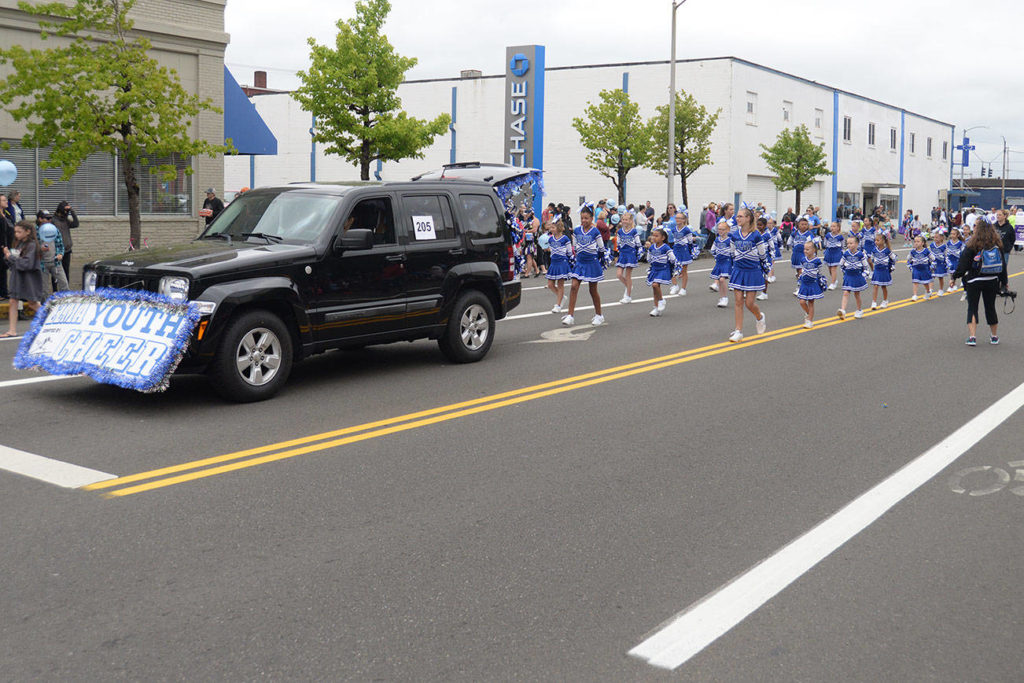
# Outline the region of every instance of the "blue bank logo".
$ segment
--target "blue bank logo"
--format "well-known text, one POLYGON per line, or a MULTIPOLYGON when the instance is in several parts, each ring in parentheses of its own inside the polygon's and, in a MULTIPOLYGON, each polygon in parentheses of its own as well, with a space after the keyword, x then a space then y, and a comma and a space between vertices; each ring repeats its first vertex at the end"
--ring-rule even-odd
POLYGON ((509 65, 512 74, 518 77, 521 77, 526 74, 530 66, 528 58, 523 53, 516 53, 512 58, 509 65))

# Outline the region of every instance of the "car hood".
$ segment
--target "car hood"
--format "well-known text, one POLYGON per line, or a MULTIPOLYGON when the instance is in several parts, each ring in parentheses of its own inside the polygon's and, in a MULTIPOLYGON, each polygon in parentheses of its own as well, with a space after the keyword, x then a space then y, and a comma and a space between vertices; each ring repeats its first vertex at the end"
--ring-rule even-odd
POLYGON ((250 242, 236 242, 232 244, 217 240, 202 240, 173 246, 145 249, 92 262, 91 267, 102 270, 133 271, 166 271, 185 272, 196 276, 228 269, 234 271, 257 267, 264 267, 287 261, 293 262, 306 256, 312 258, 317 254, 312 245, 272 244, 254 244, 250 242))

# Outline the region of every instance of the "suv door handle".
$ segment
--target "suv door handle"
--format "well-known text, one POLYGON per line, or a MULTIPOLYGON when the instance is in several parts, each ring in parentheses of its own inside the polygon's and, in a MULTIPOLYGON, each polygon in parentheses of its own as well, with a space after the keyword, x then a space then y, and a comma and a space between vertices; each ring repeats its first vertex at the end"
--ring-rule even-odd
POLYGON ((397 254, 395 255, 390 255, 386 256, 386 261, 391 262, 405 262, 405 254, 397 254))
POLYGON ((454 248, 448 250, 448 254, 456 256, 463 255, 465 254, 465 248, 454 248))

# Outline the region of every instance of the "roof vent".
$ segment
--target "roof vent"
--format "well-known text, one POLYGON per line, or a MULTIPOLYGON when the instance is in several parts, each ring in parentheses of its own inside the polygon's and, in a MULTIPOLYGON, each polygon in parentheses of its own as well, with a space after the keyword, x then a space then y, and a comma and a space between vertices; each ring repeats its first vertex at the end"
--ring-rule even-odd
POLYGON ((482 71, 477 69, 465 69, 460 72, 460 77, 464 79, 482 78, 482 71))

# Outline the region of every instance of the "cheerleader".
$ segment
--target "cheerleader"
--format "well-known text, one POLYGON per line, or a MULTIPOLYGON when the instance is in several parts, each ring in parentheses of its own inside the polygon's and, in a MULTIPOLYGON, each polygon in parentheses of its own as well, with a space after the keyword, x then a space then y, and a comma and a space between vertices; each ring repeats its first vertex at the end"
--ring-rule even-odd
POLYGON ((950 286, 948 291, 952 291, 956 289, 955 281, 951 277, 957 270, 959 263, 960 256, 964 248, 964 244, 960 230, 955 227, 951 229, 949 241, 946 244, 946 253, 947 269, 950 275, 950 286))
POLYGON ((824 296, 821 281, 823 277, 819 272, 823 262, 817 255, 817 246, 811 241, 806 241, 804 245, 804 260, 801 266, 801 273, 799 281, 798 297, 801 308, 805 311, 804 328, 813 328, 814 310, 814 301, 824 296))
POLYGON ((866 257, 860 246, 858 237, 852 233, 847 238, 847 248, 843 253, 839 267, 843 272, 843 293, 841 306, 837 311, 837 316, 841 319, 845 319, 847 306, 850 294, 853 293, 857 307, 853 317, 859 319, 863 317, 861 297, 861 292, 867 289, 868 284, 865 277, 866 257))
POLYGON ((776 223, 774 216, 769 216, 767 230, 771 237, 771 246, 773 253, 773 261, 772 268, 767 279, 768 283, 773 283, 777 280, 774 271, 774 262, 781 260, 782 254, 782 238, 780 230, 776 223))
POLYGON ((911 272, 913 287, 912 301, 918 301, 918 285, 924 285, 926 298, 930 295, 932 278, 931 267, 931 254, 926 245, 924 235, 919 234, 914 237, 914 248, 909 252, 906 263, 911 272))
POLYGON ((769 297, 767 296, 768 285, 771 281, 771 274, 773 271, 774 261, 771 236, 768 232, 768 219, 760 215, 757 219, 757 228, 766 244, 767 255, 768 271, 765 278, 766 282, 764 290, 756 295, 756 300, 765 300, 769 297))
POLYGON ((715 260, 715 264, 709 276, 712 281, 709 287, 712 291, 717 291, 720 297, 716 305, 720 308, 726 308, 728 304, 727 292, 732 262, 732 253, 731 240, 729 236, 730 229, 727 220, 723 218, 718 221, 716 228, 717 235, 711 247, 711 253, 715 260))
POLYGON ((755 300, 756 292, 763 290, 765 286, 764 274, 767 270, 767 246, 761 234, 756 229, 753 212, 744 206, 736 215, 737 228, 733 229, 730 234, 732 258, 729 287, 734 293, 735 330, 729 335, 729 341, 735 343, 743 340, 742 327, 744 306, 755 316, 757 334, 763 334, 766 330, 766 317, 757 305, 755 300))
POLYGON ((839 265, 842 258, 843 248, 845 242, 845 238, 841 233, 841 226, 839 222, 831 222, 829 232, 825 235, 824 244, 823 262, 828 268, 830 280, 827 289, 832 290, 836 289, 837 285, 839 265))
POLYGON ((685 209, 679 209, 675 215, 675 223, 669 234, 672 242, 672 248, 675 258, 676 270, 673 276, 669 294, 683 296, 687 295, 688 273, 688 266, 693 260, 694 235, 688 224, 688 216, 685 209))
POLYGON ((537 241, 539 229, 539 222, 534 216, 532 208, 528 208, 521 216, 521 221, 523 228, 523 254, 525 257, 525 265, 523 277, 536 277, 541 275, 539 267, 537 263, 537 241))
MULTIPOLYGON (((804 259, 804 252, 803 245, 808 241, 813 241, 817 247, 820 243, 820 240, 811 228, 808 217, 803 215, 798 218, 796 229, 792 233, 790 240, 792 249, 791 260, 791 266, 794 270, 796 278, 799 280, 801 266, 804 259)), ((799 291, 798 289, 794 293, 795 297, 799 291)))
POLYGON ((946 293, 944 289, 945 283, 945 279, 948 274, 947 265, 947 247, 945 243, 945 231, 941 228, 936 230, 933 243, 929 245, 929 249, 932 259, 932 277, 939 280, 939 287, 937 292, 933 292, 931 296, 942 296, 946 293))
POLYGON ((867 259, 867 265, 869 272, 873 267, 873 260, 875 252, 875 239, 878 229, 878 221, 877 217, 872 217, 869 221, 865 221, 864 228, 862 231, 862 239, 861 244, 867 259))
POLYGON ((875 249, 874 266, 871 281, 873 285, 873 293, 871 305, 871 309, 874 310, 879 307, 878 300, 879 287, 881 288, 882 296, 880 307, 884 309, 888 307, 887 294, 888 287, 892 284, 892 272, 896 263, 896 257, 891 250, 889 238, 883 231, 875 236, 875 249))
POLYGON ((673 248, 666 244, 667 234, 663 228, 656 228, 651 235, 651 242, 648 246, 648 256, 649 268, 647 276, 647 284, 652 287, 655 304, 649 315, 653 317, 660 317, 666 307, 666 303, 661 291, 661 284, 671 285, 673 270, 676 264, 676 258, 673 248))
POLYGON ((547 287, 556 297, 556 304, 550 311, 555 314, 561 313, 564 296, 565 281, 570 278, 571 239, 564 234, 564 225, 558 220, 549 226, 550 234, 548 243, 550 252, 550 263, 546 275, 547 281, 547 287))
POLYGON ((633 269, 638 266, 638 250, 641 243, 637 230, 634 226, 633 215, 627 212, 623 216, 617 234, 618 251, 617 268, 617 279, 625 286, 625 291, 620 303, 625 304, 631 303, 632 278, 631 274, 633 269))
POLYGON ((605 319, 601 312, 601 305, 598 284, 603 278, 602 258, 605 246, 600 232, 593 224, 593 211, 588 207, 584 207, 580 213, 580 225, 573 230, 573 243, 576 261, 570 272, 571 281, 568 313, 560 320, 563 326, 572 326, 574 322, 574 315, 580 283, 584 281, 588 283, 589 292, 594 305, 595 315, 590 323, 595 326, 604 325, 605 319))
POLYGON ((862 244, 864 239, 863 222, 854 218, 851 222, 851 230, 849 235, 857 238, 858 244, 862 244))

